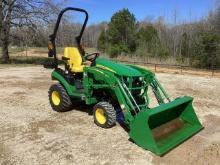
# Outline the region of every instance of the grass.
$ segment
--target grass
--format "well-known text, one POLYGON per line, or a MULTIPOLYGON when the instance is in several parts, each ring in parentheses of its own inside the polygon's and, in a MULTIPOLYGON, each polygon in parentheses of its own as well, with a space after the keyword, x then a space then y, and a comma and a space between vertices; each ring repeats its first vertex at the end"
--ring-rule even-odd
MULTIPOLYGON (((24 47, 10 47, 9 49, 9 53, 13 53, 11 54, 21 52, 25 50, 24 47)), ((2 50, 2 48, 0 48, 0 53, 2 50)))
MULTIPOLYGON (((27 64, 38 65, 42 65, 47 62, 53 61, 53 58, 41 57, 33 57, 35 56, 30 57, 14 56, 13 55, 7 63, 3 62, 0 58, 0 64, 9 65, 14 64, 18 65, 17 64, 21 65, 19 64, 23 65, 27 64)), ((58 61, 59 64, 63 64, 63 61, 59 60, 58 61)))
MULTIPOLYGON (((25 62, 28 64, 33 64, 40 63, 37 61, 41 61, 46 59, 48 50, 47 47, 19 47, 13 46, 9 48, 9 52, 10 56, 11 59, 9 63, 16 63, 16 64, 20 63, 24 64, 25 62)), ((172 65, 176 65, 189 66, 189 60, 186 59, 184 62, 176 60, 174 57, 169 57, 166 59, 161 59, 153 57, 145 56, 147 57, 141 57, 134 54, 127 54, 122 55, 119 55, 111 60, 124 61, 126 61, 130 63, 139 63, 137 62, 144 63, 163 64, 172 65)), ((58 57, 59 58, 63 55, 64 49, 63 47, 57 47, 57 51, 58 57)), ((96 52, 98 52, 99 51, 95 48, 85 48, 85 51, 89 53, 96 52)), ((100 53, 101 58, 102 57, 109 58, 109 55, 105 53, 100 53)), ((1 60, 0 63, 3 63, 1 60)), ((1 49, 0 47, 0 51, 1 53, 1 49)), ((0 52, 0 56, 1 58, 1 54, 0 52)))
MULTIPOLYGON (((7 64, 41 64, 45 62, 45 61, 49 61, 53 59, 48 59, 47 56, 48 51, 47 47, 10 47, 9 50, 10 58, 9 62, 5 63, 7 64), (26 55, 26 51, 28 51, 27 56, 26 55)), ((61 57, 62 54, 63 56, 64 48, 61 47, 57 47, 57 51, 58 57, 61 57)), ((86 52, 90 52, 89 53, 93 52, 97 52, 97 49, 95 48, 86 48, 86 52)), ((1 60, 1 57, 0 60, 0 64, 6 64, 1 60)), ((0 47, 0 51, 1 53, 1 49, 0 47)))
MULTIPOLYGON (((34 52, 32 53, 38 53, 45 54, 46 53, 47 55, 48 51, 48 48, 46 47, 30 47, 26 50, 30 50, 34 52)), ((60 47, 57 47, 56 50, 58 54, 62 54, 64 52, 64 48, 60 47)))
MULTIPOLYGON (((13 64, 39 64, 47 60, 47 54, 48 50, 47 47, 10 47, 9 50, 10 55, 10 59, 9 63, 11 64, 15 63, 13 64)), ((171 57, 165 60, 164 59, 162 60, 157 58, 147 57, 141 57, 133 55, 119 55, 118 57, 113 59, 113 60, 133 62, 144 62, 160 64, 180 64, 173 58, 171 58, 171 57)), ((58 57, 62 57, 60 56, 63 55, 64 49, 63 47, 57 47, 57 51, 58 57)), ((85 51, 89 53, 96 52, 97 52, 97 49, 95 48, 85 48, 85 51)), ((99 55, 102 57, 109 58, 108 54, 102 53, 99 55)), ((0 63, 3 63, 1 60, 0 63)), ((1 51, 1 47, 0 49, 1 51)))
MULTIPOLYGON (((6 63, 6 64, 43 64, 43 62, 48 61, 48 58, 44 57, 24 57, 18 56, 20 57, 16 56, 12 56, 9 61, 9 62, 6 63)), ((0 64, 5 64, 5 63, 6 62, 3 62, 0 58, 0 64)))
MULTIPOLYGON (((13 47, 14 46, 10 47, 9 48, 9 54, 13 54, 13 55, 17 53, 28 51, 32 51, 34 53, 39 53, 44 54, 48 52, 48 48, 46 47, 15 47, 17 46, 13 47)), ((95 52, 97 52, 97 49, 95 48, 85 48, 85 51, 90 53, 95 52)), ((56 49, 58 54, 63 54, 64 50, 64 48, 62 47, 57 47, 56 49)), ((2 49, 0 46, 0 53, 2 49)))

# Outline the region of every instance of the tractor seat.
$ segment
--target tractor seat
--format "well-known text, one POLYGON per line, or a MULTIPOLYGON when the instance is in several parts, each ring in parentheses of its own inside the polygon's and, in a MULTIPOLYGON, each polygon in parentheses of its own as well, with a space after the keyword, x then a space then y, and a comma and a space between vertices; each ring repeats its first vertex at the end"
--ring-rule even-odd
POLYGON ((73 47, 66 47, 64 50, 64 56, 67 60, 66 63, 67 61, 67 65, 68 65, 71 72, 78 73, 83 72, 84 65, 82 65, 82 58, 78 49, 79 48, 73 47))

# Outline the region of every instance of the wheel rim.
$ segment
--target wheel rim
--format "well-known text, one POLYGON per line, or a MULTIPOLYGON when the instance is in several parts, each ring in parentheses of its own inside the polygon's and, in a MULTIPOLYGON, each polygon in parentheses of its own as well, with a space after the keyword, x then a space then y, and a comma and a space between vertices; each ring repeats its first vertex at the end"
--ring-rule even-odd
POLYGON ((101 124, 105 124, 106 120, 106 117, 103 109, 99 108, 97 110, 96 108, 95 114, 96 120, 101 124))
POLYGON ((53 91, 52 94, 52 100, 53 104, 57 106, 58 105, 60 104, 61 98, 60 100, 60 95, 57 91, 53 91))

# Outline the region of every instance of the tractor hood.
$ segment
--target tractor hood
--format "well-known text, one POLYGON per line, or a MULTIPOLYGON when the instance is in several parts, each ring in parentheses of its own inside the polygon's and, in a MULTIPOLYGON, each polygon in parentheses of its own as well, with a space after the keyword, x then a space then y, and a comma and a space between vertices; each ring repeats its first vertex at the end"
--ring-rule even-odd
POLYGON ((97 58, 96 60, 96 64, 95 66, 112 72, 118 75, 123 76, 143 76, 143 75, 140 71, 136 69, 131 67, 132 66, 127 66, 127 65, 115 62, 108 59, 102 58, 97 58))

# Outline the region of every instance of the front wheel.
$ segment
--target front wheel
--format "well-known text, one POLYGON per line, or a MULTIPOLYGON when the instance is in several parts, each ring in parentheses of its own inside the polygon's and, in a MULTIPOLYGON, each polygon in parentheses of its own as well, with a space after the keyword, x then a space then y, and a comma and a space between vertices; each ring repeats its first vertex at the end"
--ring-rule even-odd
POLYGON ((95 124, 103 128, 109 128, 115 125, 116 121, 116 113, 114 108, 110 103, 106 102, 101 102, 97 104, 96 104, 93 109, 93 115, 95 124))
POLYGON ((72 104, 71 100, 63 86, 59 83, 52 85, 49 90, 48 95, 49 93, 49 99, 51 106, 54 111, 61 112, 69 111, 71 109, 72 105, 72 104))

